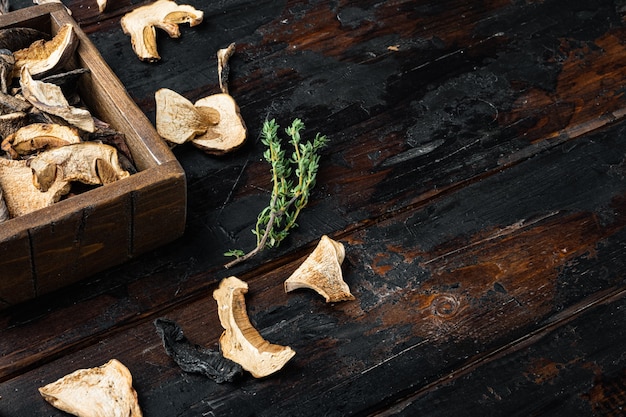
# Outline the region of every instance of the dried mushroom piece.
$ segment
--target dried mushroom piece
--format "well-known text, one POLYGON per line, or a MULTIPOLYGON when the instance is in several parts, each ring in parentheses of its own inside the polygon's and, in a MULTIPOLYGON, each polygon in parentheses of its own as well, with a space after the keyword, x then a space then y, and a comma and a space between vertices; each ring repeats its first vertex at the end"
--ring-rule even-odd
POLYGON ((107 0, 97 0, 98 8, 100 13, 103 13, 105 10, 107 6, 107 0))
POLYGON ((184 335, 182 330, 178 324, 171 320, 163 318, 157 318, 154 323, 158 333, 161 337, 164 348, 166 352, 183 371, 193 373, 198 373, 206 376, 218 383, 229 382, 233 382, 236 378, 242 374, 242 366, 224 357, 221 353, 195 345, 189 342, 184 335))
POLYGON ((10 85, 12 81, 15 64, 15 58, 13 54, 10 50, 6 49, 0 49, 0 91, 5 94, 8 94, 10 85))
POLYGON ((28 161, 33 175, 32 179, 35 187, 45 192, 59 175, 65 181, 76 181, 91 185, 105 185, 127 177, 131 174, 120 166, 116 148, 105 144, 90 142, 81 142, 81 143, 69 145, 45 151, 32 158, 28 161))
POLYGON ((61 27, 57 33, 52 39, 48 41, 41 39, 34 42, 27 48, 15 51, 13 54, 15 59, 15 64, 13 72, 13 77, 19 77, 23 67, 28 66, 30 75, 38 77, 59 69, 65 66, 74 53, 78 45, 79 40, 71 24, 67 23, 61 27))
POLYGON ((21 156, 30 154, 44 150, 81 142, 81 139, 76 128, 62 125, 45 123, 32 123, 21 128, 12 134, 5 137, 1 144, 1 148, 7 152, 13 159, 17 159, 21 156))
POLYGON ((342 243, 335 241, 324 235, 320 240, 316 248, 299 267, 292 274, 284 283, 285 292, 289 292, 301 288, 313 289, 325 298, 326 302, 334 302, 352 300, 354 299, 347 284, 343 279, 342 275, 341 266, 345 256, 345 250, 342 243))
POLYGON ((28 112, 33 106, 27 101, 19 96, 14 96, 1 92, 0 93, 0 114, 6 114, 16 112, 28 112))
POLYGON ((24 97, 35 107, 43 112, 59 117, 65 120, 69 123, 87 132, 95 132, 95 122, 89 111, 85 109, 70 106, 60 87, 54 84, 38 81, 33 79, 28 69, 28 65, 21 69, 20 83, 24 97))
POLYGON ((137 394, 132 385, 132 374, 119 360, 113 359, 101 366, 87 369, 80 369, 63 377, 58 380, 43 387, 39 388, 39 392, 48 403, 61 410, 79 417, 142 417, 142 412, 138 403, 137 394))
POLYGON ((265 340, 251 324, 247 314, 244 294, 248 292, 248 284, 233 276, 222 280, 217 290, 214 291, 213 296, 218 305, 218 313, 221 324, 225 330, 220 337, 220 346, 223 356, 239 364, 257 378, 262 378, 278 371, 296 354, 290 347, 273 344, 265 340))
POLYGON ((220 122, 220 114, 217 110, 207 107, 197 107, 183 96, 167 88, 161 88, 155 93, 156 109, 156 127, 159 135, 168 141, 177 144, 182 144, 194 138, 199 135, 204 134, 210 126, 214 126, 220 122))
POLYGON ((245 142, 247 135, 247 130, 240 113, 240 110, 234 99, 229 94, 215 94, 208 97, 203 98, 194 103, 195 107, 205 107, 212 108, 218 111, 220 115, 220 121, 217 125, 208 127, 205 133, 194 138, 190 143, 207 153, 219 155, 233 151, 241 147, 245 142))
POLYGON ((3 197, 2 189, 0 187, 0 223, 5 221, 9 219, 10 215, 6 204, 3 197))
POLYGON ((189 5, 179 5, 175 2, 170 0, 159 0, 148 5, 139 7, 123 16, 121 20, 121 25, 124 33, 130 35, 132 47, 139 59, 144 61, 153 62, 160 59, 157 49, 156 40, 156 27, 164 30, 170 37, 175 38, 180 37, 180 33, 179 24, 188 23, 192 27, 200 24, 203 19, 203 12, 189 5))
POLYGON ((23 112, 12 112, 14 113, 4 114, 0 115, 0 137, 6 137, 14 133, 19 129, 24 126, 28 124, 29 119, 27 114, 23 112))
POLYGON ((27 165, 26 160, 9 160, 4 158, 0 158, 0 188, 2 188, 5 202, 11 218, 18 217, 49 206, 59 201, 62 197, 70 191, 70 183, 57 177, 47 191, 43 192, 36 188, 33 183, 32 171, 27 165))

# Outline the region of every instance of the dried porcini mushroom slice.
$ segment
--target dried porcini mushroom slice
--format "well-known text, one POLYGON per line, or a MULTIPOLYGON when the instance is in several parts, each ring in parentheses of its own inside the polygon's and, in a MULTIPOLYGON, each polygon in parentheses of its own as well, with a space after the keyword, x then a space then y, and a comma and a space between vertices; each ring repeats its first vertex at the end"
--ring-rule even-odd
POLYGON ((81 138, 78 133, 77 129, 69 126, 45 123, 32 123, 21 128, 14 133, 8 136, 2 141, 1 148, 7 152, 13 159, 17 159, 21 156, 31 154, 39 151, 58 147, 81 142, 81 138))
POLYGON ((236 277, 232 276, 222 280, 218 288, 214 291, 213 296, 218 305, 218 313, 221 325, 225 329, 220 338, 220 346, 223 356, 239 364, 257 378, 262 378, 278 371, 296 354, 290 347, 273 344, 265 340, 251 324, 247 315, 244 295, 248 290, 248 285, 236 277))
POLYGON ((21 69, 27 65, 29 69, 29 73, 33 76, 39 77, 52 71, 62 68, 73 55, 78 45, 79 40, 71 24, 67 23, 61 27, 57 33, 51 40, 47 41, 41 39, 34 42, 27 48, 15 51, 13 54, 15 58, 15 65, 13 73, 14 78, 20 76, 21 69))
POLYGON ((90 142, 82 142, 45 151, 28 160, 33 175, 32 179, 35 186, 45 192, 59 174, 64 181, 76 181, 91 185, 104 185, 127 177, 131 174, 120 166, 116 148, 105 144, 90 142))
POLYGON ((105 416, 118 417, 142 417, 142 412, 138 403, 137 394, 132 385, 132 376, 128 368, 116 359, 112 359, 102 366, 88 369, 80 369, 63 377, 58 380, 43 387, 39 388, 39 392, 48 403, 61 410, 79 417, 101 417, 105 416))
POLYGON ((11 84, 13 76, 13 72, 15 65, 15 58, 13 54, 10 50, 6 49, 0 49, 0 91, 5 94, 8 94, 9 90, 9 87, 11 84))
POLYGON ((198 100, 194 105, 197 107, 205 107, 212 108, 218 111, 220 115, 220 121, 217 125, 208 127, 206 133, 198 136, 191 140, 192 144, 207 153, 218 155, 233 151, 241 147, 245 142, 247 135, 246 127, 241 116, 239 108, 234 99, 229 94, 215 94, 198 100))
POLYGON ((156 110, 156 128, 159 135, 168 141, 177 144, 181 144, 198 136, 205 133, 210 126, 214 126, 220 122, 220 113, 212 108, 202 107, 195 107, 191 102, 181 95, 167 88, 161 88, 155 92, 156 110))
POLYGON ((70 190, 70 183, 62 180, 57 176, 52 184, 47 191, 43 192, 36 188, 33 183, 32 176, 32 171, 27 165, 27 161, 23 160, 9 160, 4 158, 0 158, 0 187, 2 188, 5 202, 11 218, 21 216, 51 205, 59 201, 63 195, 67 194, 70 190))
POLYGON ((320 240, 317 246, 314 250, 300 266, 292 274, 284 283, 285 292, 289 292, 301 288, 313 289, 325 298, 326 302, 333 302, 353 300, 354 296, 350 293, 350 289, 343 279, 342 275, 341 266, 345 256, 345 250, 342 243, 335 241, 324 235, 320 240))
POLYGON ((165 351, 183 371, 193 373, 198 373, 206 376, 218 383, 229 382, 233 382, 236 378, 242 374, 242 366, 224 357, 221 353, 190 343, 184 335, 182 330, 178 324, 171 320, 163 318, 159 318, 154 321, 156 329, 162 340, 165 351))
POLYGON ((16 112, 26 112, 30 110, 33 106, 27 101, 25 99, 1 92, 0 93, 0 114, 4 114, 16 112))
POLYGON ((180 37, 180 33, 179 24, 188 23, 192 27, 201 23, 203 19, 203 12, 189 5, 179 5, 175 2, 170 0, 159 0, 149 5, 139 7, 123 16, 121 20, 121 25, 124 33, 131 36, 131 43, 134 51, 139 58, 144 61, 153 62, 160 59, 157 49, 156 40, 156 27, 164 30, 170 37, 175 38, 180 37))
POLYGON ((89 111, 85 109, 70 106, 60 87, 54 84, 38 81, 33 79, 28 69, 28 65, 21 69, 20 83, 24 97, 35 107, 44 112, 61 118, 65 120, 69 123, 87 132, 94 132, 95 128, 95 123, 89 111))
POLYGON ((0 187, 0 222, 3 222, 9 219, 10 217, 8 209, 3 197, 2 189, 0 187))

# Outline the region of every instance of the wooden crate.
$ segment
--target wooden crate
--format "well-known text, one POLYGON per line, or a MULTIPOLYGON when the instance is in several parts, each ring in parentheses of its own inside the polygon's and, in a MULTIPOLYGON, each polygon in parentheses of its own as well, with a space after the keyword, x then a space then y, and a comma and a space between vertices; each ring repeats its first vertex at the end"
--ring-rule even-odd
POLYGON ((138 172, 130 177, 61 201, 50 207, 0 223, 0 309, 57 289, 127 260, 181 236, 184 230, 186 213, 186 185, 184 171, 168 147, 158 135, 148 119, 132 100, 125 89, 88 38, 62 6, 56 2, 14 11, 0 17, 0 28, 20 26, 32 27, 54 35, 63 24, 72 23, 80 41, 76 54, 76 67, 88 68, 90 73, 81 75, 79 87, 81 97, 94 115, 124 133, 138 172))

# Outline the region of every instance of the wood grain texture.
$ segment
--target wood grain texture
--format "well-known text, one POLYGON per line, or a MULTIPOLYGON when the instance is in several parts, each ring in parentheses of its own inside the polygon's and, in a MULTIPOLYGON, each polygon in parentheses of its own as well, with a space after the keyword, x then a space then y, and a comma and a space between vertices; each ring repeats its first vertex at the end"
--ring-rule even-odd
MULTIPOLYGON (((230 90, 240 106, 251 136, 243 149, 225 157, 208 156, 187 145, 173 149, 185 172, 187 221, 184 237, 69 287, 0 312, 0 416, 62 415, 39 398, 35 388, 81 367, 98 366, 115 357, 131 369, 144 414, 152 416, 483 415, 497 416, 618 415, 624 404, 623 321, 626 221, 626 125, 624 121, 624 4, 610 0, 521 2, 485 1, 250 2, 243 0, 189 3, 205 12, 205 22, 197 28, 182 27, 181 39, 158 38, 162 62, 150 65, 137 60, 118 24, 122 14, 145 2, 119 2, 102 16, 84 0, 69 0, 73 14, 149 121, 154 121, 154 91, 166 86, 194 100, 217 91, 216 50, 234 41, 238 46, 231 61, 230 90), (216 350, 221 330, 212 293, 221 279, 234 273, 250 285, 246 301, 251 322, 269 342, 291 346, 297 354, 279 373, 260 380, 248 376, 224 385, 181 371, 165 353, 152 321, 161 316, 177 321, 191 342, 216 350), (258 135, 263 119, 274 117, 284 126, 296 115, 307 123, 307 134, 326 133, 332 141, 322 157, 318 183, 296 229, 282 246, 232 270, 224 270, 224 250, 253 246, 252 225, 269 195, 270 176, 258 135), (357 300, 329 305, 313 291, 284 292, 282 283, 311 251, 321 234, 327 234, 347 246, 342 272, 357 300)), ((146 215, 144 223, 158 222, 158 216, 146 215)), ((154 237, 158 228, 145 230, 154 237)))

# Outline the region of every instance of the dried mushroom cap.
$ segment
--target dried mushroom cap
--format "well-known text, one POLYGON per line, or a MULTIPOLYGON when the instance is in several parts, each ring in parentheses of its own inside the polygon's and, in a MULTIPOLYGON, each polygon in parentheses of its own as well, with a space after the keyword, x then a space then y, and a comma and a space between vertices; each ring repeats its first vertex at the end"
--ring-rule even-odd
POLYGON ((220 115, 218 111, 210 108, 202 107, 195 107, 191 102, 181 95, 169 89, 163 88, 155 92, 156 110, 156 125, 157 131, 161 137, 170 142, 180 144, 192 139, 199 135, 206 133, 208 128, 217 124, 220 120, 220 115))
POLYGON ((175 2, 170 0, 159 0, 149 5, 139 7, 123 16, 121 20, 121 25, 124 33, 130 35, 133 49, 138 57, 142 60, 152 62, 156 61, 160 59, 157 49, 156 40, 156 27, 166 31, 170 37, 175 38, 180 37, 180 30, 178 24, 187 23, 192 27, 201 23, 203 19, 203 12, 196 9, 189 5, 179 5, 175 2))
POLYGON ((9 93, 9 88, 11 84, 13 76, 13 72, 15 65, 15 58, 13 54, 10 50, 6 49, 0 49, 0 91, 5 94, 9 93))
POLYGON ((6 205, 11 217, 16 217, 21 216, 51 205, 59 201, 61 197, 69 192, 70 188, 70 183, 63 181, 58 177, 46 192, 42 192, 34 186, 32 178, 32 172, 25 160, 11 160, 0 158, 0 188, 2 188, 6 205))
POLYGON ((284 286, 286 293, 301 288, 313 289, 325 298, 327 302, 336 302, 340 301, 353 300, 354 296, 350 293, 350 289, 343 279, 342 275, 341 266, 345 256, 344 246, 339 242, 335 241, 324 235, 315 249, 292 275, 285 281, 284 286))
POLYGON ((216 125, 208 128, 207 132, 191 140, 192 144, 206 152, 206 153, 220 155, 240 148, 245 142, 247 135, 247 130, 238 106, 233 98, 229 94, 219 93, 201 99, 196 102, 194 107, 207 107, 212 108, 218 111, 220 115, 220 122, 216 125))
POLYGON ((13 77, 19 77, 22 68, 28 65, 29 73, 33 76, 40 76, 63 67, 73 55, 78 45, 79 40, 71 24, 68 23, 63 25, 54 37, 48 41, 41 39, 34 42, 27 48, 19 50, 14 52, 15 61, 15 65, 13 73, 13 77))
POLYGON ((137 393, 132 386, 132 374, 119 360, 113 359, 101 366, 87 369, 80 369, 63 377, 58 380, 43 387, 39 388, 39 392, 48 403, 61 410, 79 417, 142 417, 142 412, 138 403, 137 393))
POLYGON ((131 175, 120 166, 117 151, 114 147, 100 143, 90 142, 81 142, 81 143, 69 145, 45 151, 29 160, 29 165, 32 170, 32 178, 34 186, 45 192, 59 175, 65 181, 77 181, 85 184, 96 185, 108 184, 131 175))
POLYGON ((22 127, 27 125, 29 120, 28 115, 23 112, 12 112, 14 113, 4 114, 0 115, 0 137, 6 137, 12 134, 22 127))
POLYGON ((33 79, 28 69, 28 65, 21 69, 20 83, 24 97, 35 107, 43 112, 59 117, 65 120, 69 123, 87 132, 95 132, 95 123, 89 111, 85 109, 70 106, 60 87, 54 84, 38 81, 33 79))
POLYGON ((56 124, 42 123, 33 123, 20 128, 14 133, 8 136, 2 141, 1 148, 7 152, 13 159, 17 159, 21 155, 26 155, 39 151, 81 142, 81 139, 76 128, 56 124))
POLYGON ((280 370, 296 353, 290 347, 272 344, 265 340, 251 324, 247 315, 244 295, 248 290, 248 285, 234 276, 222 280, 218 289, 214 291, 213 296, 218 304, 218 313, 221 324, 225 330, 220 337, 220 349, 225 357, 239 364, 257 378, 265 377, 280 370))

